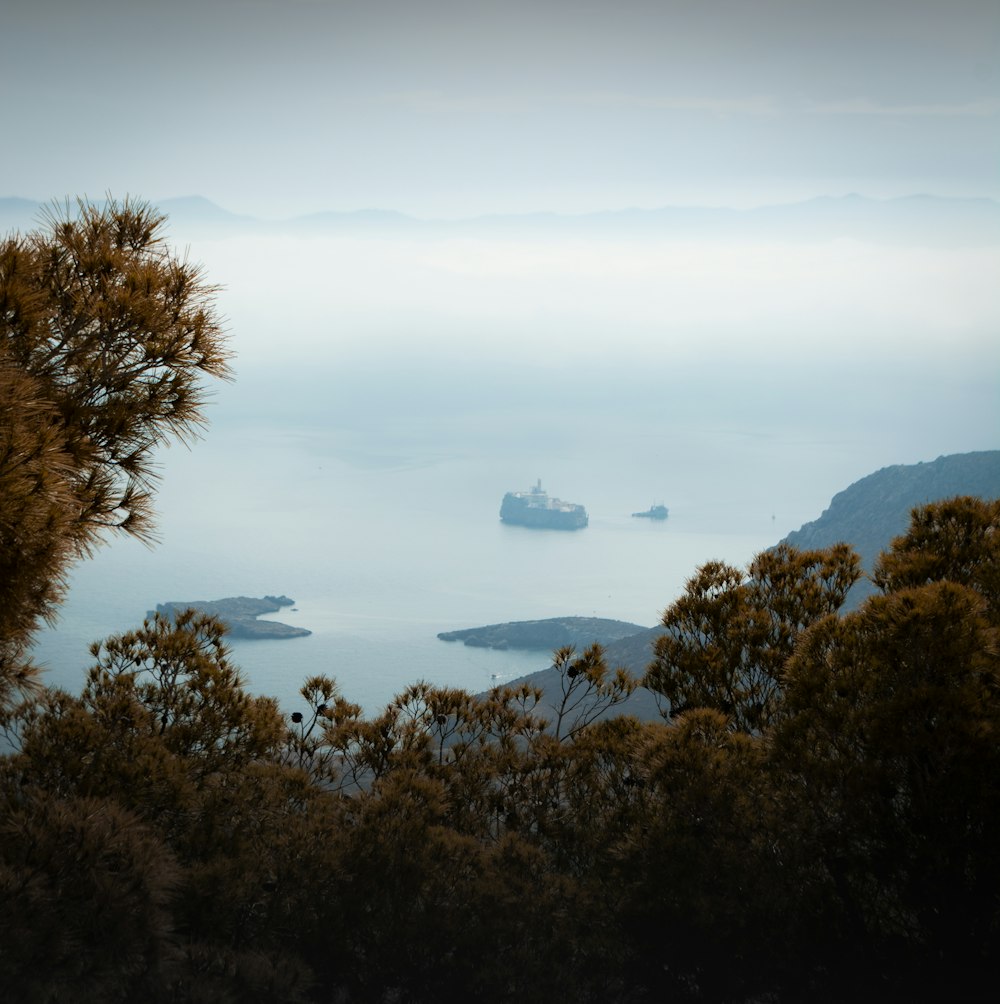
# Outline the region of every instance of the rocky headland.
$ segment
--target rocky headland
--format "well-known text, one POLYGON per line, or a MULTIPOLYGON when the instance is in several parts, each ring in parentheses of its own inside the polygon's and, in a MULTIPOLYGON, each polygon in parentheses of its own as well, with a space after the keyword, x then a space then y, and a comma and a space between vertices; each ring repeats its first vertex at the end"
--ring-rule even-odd
MULTIPOLYGON (((815 520, 788 534, 782 541, 801 549, 825 548, 840 542, 847 542, 858 552, 867 573, 872 573, 879 554, 890 546, 894 537, 904 534, 909 526, 911 510, 915 507, 955 496, 968 495, 988 500, 1000 497, 1000 450, 942 456, 933 461, 886 467, 859 480, 834 496, 828 508, 815 520)), ((857 607, 875 588, 867 577, 857 583, 849 593, 845 606, 848 610, 857 607)))

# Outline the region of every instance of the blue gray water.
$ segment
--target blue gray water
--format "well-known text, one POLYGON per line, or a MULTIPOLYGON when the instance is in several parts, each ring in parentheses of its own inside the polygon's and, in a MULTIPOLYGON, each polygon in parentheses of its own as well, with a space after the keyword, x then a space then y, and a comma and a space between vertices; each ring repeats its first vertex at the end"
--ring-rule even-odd
POLYGON ((204 242, 192 251, 221 290, 220 307, 229 320, 238 379, 216 391, 204 442, 163 452, 158 504, 161 543, 151 551, 131 541, 115 542, 78 566, 59 623, 40 637, 36 652, 55 684, 78 688, 93 641, 134 626, 159 602, 284 593, 299 608, 276 616, 314 631, 299 641, 234 643, 252 688, 291 704, 304 677, 321 672, 337 677, 346 696, 374 710, 417 679, 474 690, 545 667, 544 653, 486 652, 437 641, 438 631, 519 619, 591 614, 653 625, 700 563, 719 558, 738 565, 821 513, 836 492, 881 467, 996 446, 996 249, 883 248, 849 242, 749 246, 633 241, 357 240, 264 238, 204 242), (587 506, 591 525, 579 532, 532 531, 499 523, 502 494, 541 480, 551 494, 587 506), (664 524, 630 518, 656 501, 671 508, 664 524))
POLYGON ((90 642, 139 624, 146 610, 163 601, 286 593, 296 600, 296 610, 284 610, 274 618, 311 629, 310 638, 232 643, 254 691, 276 695, 288 707, 304 677, 321 672, 336 676, 345 695, 372 711, 416 679, 474 690, 546 667, 545 653, 489 652, 437 640, 437 632, 486 623, 567 615, 598 615, 653 625, 699 563, 715 557, 741 564, 802 520, 786 512, 778 523, 782 489, 735 491, 722 476, 704 476, 701 498, 693 472, 667 466, 651 471, 642 467, 643 449, 600 453, 583 445, 555 457, 479 455, 473 450, 434 456, 341 458, 334 437, 314 428, 274 433, 222 427, 190 451, 167 451, 160 497, 160 543, 152 550, 130 540, 116 541, 76 567, 71 591, 55 628, 42 633, 36 656, 50 667, 49 681, 74 690, 82 678, 90 642), (588 506, 590 526, 578 532, 536 531, 500 524, 497 511, 504 491, 526 487, 539 476, 553 493, 588 506), (663 524, 630 516, 655 501, 667 502, 672 516, 663 524))

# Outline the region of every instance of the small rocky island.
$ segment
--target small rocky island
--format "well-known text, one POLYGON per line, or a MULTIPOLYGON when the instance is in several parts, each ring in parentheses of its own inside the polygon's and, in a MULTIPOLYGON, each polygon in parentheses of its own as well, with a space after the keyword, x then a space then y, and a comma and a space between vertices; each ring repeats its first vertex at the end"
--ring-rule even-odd
POLYGON ((284 639, 309 636, 312 632, 305 628, 295 627, 275 621, 257 620, 260 615, 274 613, 285 607, 293 607, 295 601, 285 596, 269 596, 261 598, 243 597, 233 597, 209 601, 200 600, 179 602, 173 601, 157 605, 156 610, 146 613, 149 618, 156 614, 173 619, 176 614, 187 609, 192 609, 217 617, 227 625, 227 634, 232 638, 256 640, 271 639, 284 639))
POLYGON ((437 638, 446 641, 462 641, 466 646, 496 649, 552 650, 566 646, 582 647, 598 642, 605 645, 634 635, 647 629, 641 625, 605 618, 571 616, 556 618, 502 623, 473 628, 438 633, 437 638))

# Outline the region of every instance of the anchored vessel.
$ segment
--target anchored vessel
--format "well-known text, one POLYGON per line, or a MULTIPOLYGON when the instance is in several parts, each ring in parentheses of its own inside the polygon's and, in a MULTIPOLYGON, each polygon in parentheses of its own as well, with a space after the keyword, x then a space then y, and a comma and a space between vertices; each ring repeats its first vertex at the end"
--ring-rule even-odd
POLYGON ((667 519, 669 511, 665 505, 661 504, 655 504, 645 511, 632 513, 633 517, 649 518, 656 520, 663 520, 667 519))
POLYGON ((539 479, 535 485, 527 491, 519 492, 509 492, 504 496, 500 510, 500 519, 506 523, 536 528, 573 530, 586 527, 589 521, 585 506, 567 502, 551 497, 543 490, 539 479))

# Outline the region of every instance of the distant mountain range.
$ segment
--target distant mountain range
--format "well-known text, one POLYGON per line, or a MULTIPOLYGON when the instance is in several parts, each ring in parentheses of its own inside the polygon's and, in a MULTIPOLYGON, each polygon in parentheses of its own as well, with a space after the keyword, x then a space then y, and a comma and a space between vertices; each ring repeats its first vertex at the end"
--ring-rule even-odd
MULTIPOLYGON (((889 546, 892 540, 907 530, 912 507, 959 495, 969 495, 987 499, 1000 498, 1000 450, 942 456, 931 462, 887 467, 867 476, 837 494, 820 517, 786 536, 783 541, 803 549, 823 548, 839 542, 849 542, 861 556, 866 572, 871 572, 878 554, 889 546)), ((598 637, 591 639, 604 642, 609 667, 625 666, 634 676, 641 677, 653 656, 653 644, 663 629, 654 626, 623 638, 609 640, 598 637)), ((559 696, 559 676, 551 667, 512 682, 527 682, 543 689, 542 708, 550 707, 559 696)), ((647 720, 659 717, 653 694, 640 687, 616 713, 628 713, 647 720)), ((845 608, 853 608, 875 589, 867 578, 858 583, 849 594, 845 608)), ((519 622, 512 623, 502 633, 515 638, 519 622)), ((566 619, 553 619, 552 624, 561 632, 566 619)), ((531 622, 537 648, 539 622, 531 622)), ((500 625, 490 626, 495 633, 500 625)), ((484 629, 472 629, 471 634, 484 629)))
MULTIPOLYGON (((299 235, 392 235, 528 237, 545 235, 604 236, 685 240, 767 241, 825 241, 844 238, 880 243, 938 246, 984 246, 1000 244, 1000 202, 986 198, 958 198, 918 195, 882 200, 852 194, 749 209, 681 207, 633 209, 572 215, 551 213, 483 216, 459 220, 421 220, 396 212, 373 209, 345 212, 322 212, 276 221, 232 213, 199 196, 164 199, 156 204, 167 216, 171 234, 178 239, 276 234, 299 235)), ((47 204, 21 198, 0 198, 0 232, 32 230, 47 204)))

